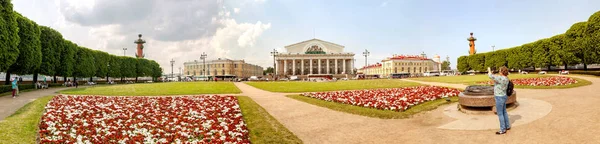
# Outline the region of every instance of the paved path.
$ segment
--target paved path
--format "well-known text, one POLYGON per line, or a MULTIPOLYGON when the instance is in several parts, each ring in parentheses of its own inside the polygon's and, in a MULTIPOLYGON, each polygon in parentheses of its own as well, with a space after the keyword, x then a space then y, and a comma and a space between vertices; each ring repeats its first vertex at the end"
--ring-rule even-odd
MULTIPOLYGON (((241 95, 249 96, 306 143, 445 143, 600 143, 600 137, 596 135, 600 130, 600 94, 598 90, 600 86, 600 78, 572 76, 592 81, 593 85, 567 89, 542 89, 538 90, 528 89, 518 89, 520 98, 535 99, 545 101, 552 105, 552 111, 546 116, 527 124, 515 126, 506 135, 498 136, 493 133, 497 130, 450 130, 437 128, 452 122, 457 119, 444 115, 444 111, 447 107, 443 106, 435 110, 418 114, 412 118, 387 120, 367 117, 340 112, 298 101, 284 96, 286 94, 263 91, 242 83, 234 83, 243 92, 241 95)), ((420 83, 461 88, 465 88, 466 85, 422 82, 420 83)), ((488 125, 498 125, 498 121, 490 121, 488 125)))
POLYGON ((67 89, 69 88, 49 88, 51 89, 36 90, 28 92, 21 92, 20 95, 13 99, 11 95, 5 96, 1 96, 0 99, 0 120, 2 120, 7 117, 11 115, 26 104, 40 97, 51 95, 56 95, 56 92, 62 90, 67 89))

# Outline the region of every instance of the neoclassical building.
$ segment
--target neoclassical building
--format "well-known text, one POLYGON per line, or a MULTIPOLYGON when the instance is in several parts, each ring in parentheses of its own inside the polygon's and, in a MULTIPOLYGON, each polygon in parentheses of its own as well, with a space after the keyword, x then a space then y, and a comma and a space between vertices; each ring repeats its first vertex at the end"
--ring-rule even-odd
POLYGON ((197 79, 210 78, 215 78, 213 77, 222 78, 247 78, 253 76, 263 76, 263 68, 259 66, 247 63, 243 60, 232 60, 224 58, 219 58, 215 60, 211 60, 204 62, 196 60, 189 62, 184 62, 184 66, 183 75, 191 76, 197 79))
POLYGON ((369 75, 379 75, 382 77, 388 77, 392 74, 397 73, 409 73, 412 75, 417 75, 421 74, 425 72, 436 71, 440 71, 441 67, 440 57, 437 55, 432 59, 427 58, 425 54, 421 55, 394 55, 383 60, 379 63, 374 64, 363 67, 358 70, 360 74, 361 73, 369 75))
POLYGON ((318 39, 311 39, 286 46, 285 45, 286 52, 279 53, 275 56, 276 64, 276 75, 282 76, 289 75, 327 74, 335 75, 338 74, 353 74, 354 53, 344 52, 344 46, 330 42, 325 41, 318 39))

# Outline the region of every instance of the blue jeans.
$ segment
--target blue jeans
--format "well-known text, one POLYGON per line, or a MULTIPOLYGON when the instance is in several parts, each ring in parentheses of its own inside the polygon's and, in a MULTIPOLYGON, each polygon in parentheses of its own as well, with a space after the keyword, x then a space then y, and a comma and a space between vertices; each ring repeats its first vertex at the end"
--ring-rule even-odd
POLYGON ((506 110, 506 102, 508 97, 506 96, 495 96, 496 108, 497 114, 499 118, 500 126, 500 130, 502 131, 506 131, 507 128, 510 128, 510 125, 509 116, 506 110))

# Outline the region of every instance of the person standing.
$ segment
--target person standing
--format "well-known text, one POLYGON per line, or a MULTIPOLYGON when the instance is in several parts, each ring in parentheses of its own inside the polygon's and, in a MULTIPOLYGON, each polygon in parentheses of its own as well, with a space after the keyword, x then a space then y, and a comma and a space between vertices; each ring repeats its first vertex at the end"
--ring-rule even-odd
POLYGON ((12 84, 12 90, 13 88, 12 94, 12 98, 15 98, 16 96, 17 88, 18 88, 17 84, 17 80, 18 79, 14 78, 11 84, 12 84))
POLYGON ((19 86, 18 86, 20 78, 19 77, 15 77, 15 81, 16 85, 15 83, 16 87, 16 96, 19 96, 19 86))
POLYGON ((508 70, 507 68, 503 66, 504 67, 500 67, 499 72, 497 75, 493 75, 492 71, 491 70, 489 66, 488 69, 488 77, 494 81, 494 91, 496 106, 496 111, 499 119, 500 125, 500 130, 495 134, 500 135, 505 134, 508 129, 509 131, 511 127, 507 111, 506 110, 506 102, 508 97, 507 94, 507 90, 509 82, 510 81, 508 77, 508 70))

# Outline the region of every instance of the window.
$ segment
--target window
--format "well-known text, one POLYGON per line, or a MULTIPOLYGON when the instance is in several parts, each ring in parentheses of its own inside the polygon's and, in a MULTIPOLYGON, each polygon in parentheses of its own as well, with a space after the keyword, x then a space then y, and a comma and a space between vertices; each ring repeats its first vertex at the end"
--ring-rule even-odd
POLYGON ((222 70, 222 75, 225 75, 225 70, 222 70))
POLYGON ((225 67, 225 64, 222 64, 222 67, 225 67))
POLYGON ((234 68, 237 68, 237 64, 234 64, 234 68))

